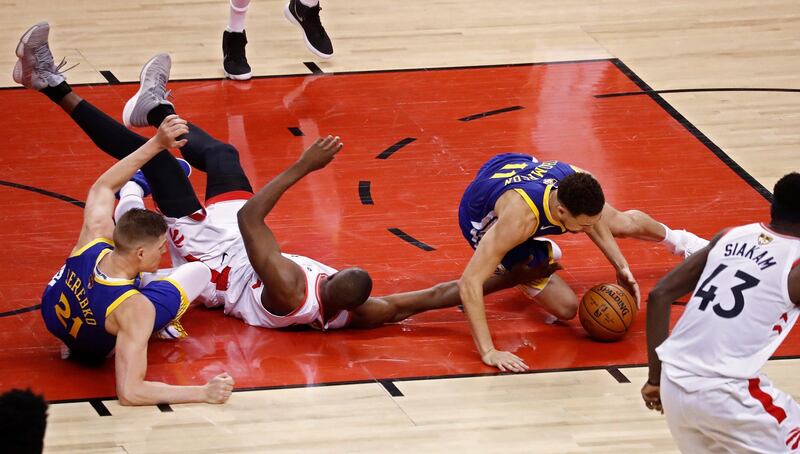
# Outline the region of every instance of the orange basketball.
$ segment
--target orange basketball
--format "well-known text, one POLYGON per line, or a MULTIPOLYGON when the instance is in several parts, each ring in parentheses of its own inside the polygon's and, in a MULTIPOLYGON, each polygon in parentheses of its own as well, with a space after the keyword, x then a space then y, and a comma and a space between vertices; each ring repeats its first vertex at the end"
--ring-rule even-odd
POLYGON ((618 340, 624 337, 635 319, 637 310, 635 299, 626 289, 616 284, 600 284, 587 291, 581 301, 579 309, 579 318, 583 327, 592 338, 599 341, 609 342, 618 340))

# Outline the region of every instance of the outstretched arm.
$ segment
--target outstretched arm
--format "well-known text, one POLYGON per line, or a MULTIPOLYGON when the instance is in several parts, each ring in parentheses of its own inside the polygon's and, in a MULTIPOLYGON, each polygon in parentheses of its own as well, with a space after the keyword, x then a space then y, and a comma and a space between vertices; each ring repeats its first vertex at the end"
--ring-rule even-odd
POLYGON ((117 393, 121 405, 152 405, 160 403, 192 403, 196 402, 223 403, 229 398, 233 388, 233 379, 226 374, 220 374, 202 386, 177 386, 145 380, 147 365, 147 346, 152 330, 155 317, 155 310, 151 302, 142 295, 134 295, 122 303, 112 314, 118 326, 115 350, 115 369, 117 393))
MULTIPOLYGON (((456 306, 462 303, 457 280, 441 283, 426 289, 401 293, 380 297, 371 297, 362 305, 354 311, 350 326, 354 328, 373 328, 388 323, 396 323, 416 314, 431 310, 456 306)), ((483 294, 488 295, 524 283, 549 276, 556 271, 563 268, 557 263, 553 263, 531 268, 524 264, 518 266, 506 273, 491 276, 483 285, 483 294)))
POLYGON ((647 407, 662 412, 659 389, 661 372, 661 362, 656 353, 656 349, 668 336, 670 312, 672 303, 678 298, 692 291, 697 284, 705 266, 709 252, 716 244, 723 233, 719 233, 707 246, 688 258, 660 280, 653 290, 649 293, 648 300, 646 330, 648 353, 649 372, 648 381, 641 391, 647 407))
POLYGON ((292 298, 302 286, 304 282, 303 272, 296 264, 282 256, 279 245, 272 231, 265 223, 265 218, 283 194, 292 186, 306 175, 327 165, 343 146, 338 137, 329 136, 325 139, 319 139, 308 149, 303 154, 300 159, 269 182, 249 200, 245 204, 238 212, 238 223, 250 263, 264 284, 264 291, 271 300, 285 301, 292 298))
POLYGON ((173 147, 181 147, 186 143, 186 139, 178 141, 177 137, 188 132, 186 121, 172 114, 163 121, 156 134, 138 149, 112 166, 98 178, 89 191, 84 211, 84 219, 82 229, 77 243, 72 254, 91 241, 97 238, 111 238, 114 230, 113 215, 115 199, 114 195, 133 175, 142 166, 163 149, 173 147))
POLYGON ((495 349, 486 318, 484 301, 483 286, 487 279, 492 275, 506 253, 526 240, 536 228, 537 219, 521 197, 512 191, 509 191, 498 199, 496 210, 499 218, 485 234, 475 251, 459 281, 459 293, 471 328, 473 339, 484 363, 504 371, 522 372, 528 368, 522 359, 511 353, 495 349))
POLYGON ((621 251, 608 225, 608 211, 614 210, 606 203, 601 217, 599 221, 585 232, 601 251, 616 270, 618 282, 629 290, 636 300, 638 306, 641 299, 639 286, 630 270, 628 263, 621 251))

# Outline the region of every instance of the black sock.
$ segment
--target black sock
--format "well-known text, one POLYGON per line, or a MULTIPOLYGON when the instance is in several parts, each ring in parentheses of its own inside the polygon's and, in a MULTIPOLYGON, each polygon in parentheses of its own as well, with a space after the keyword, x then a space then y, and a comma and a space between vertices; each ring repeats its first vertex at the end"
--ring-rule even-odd
MULTIPOLYGON (((154 200, 164 215, 177 218, 186 216, 202 208, 191 184, 175 158, 167 151, 162 151, 141 168, 150 185, 154 200)), ((99 148, 109 155, 117 159, 122 159, 129 155, 144 144, 147 139, 133 132, 83 99, 72 112, 71 116, 76 123, 99 148)))
POLYGON ((54 102, 58 103, 68 94, 73 91, 69 85, 65 80, 58 85, 53 87, 48 86, 40 91, 54 102))
POLYGON ((167 116, 172 115, 176 113, 174 107, 169 104, 159 104, 149 112, 148 111, 147 118, 148 124, 154 127, 158 128, 167 116))

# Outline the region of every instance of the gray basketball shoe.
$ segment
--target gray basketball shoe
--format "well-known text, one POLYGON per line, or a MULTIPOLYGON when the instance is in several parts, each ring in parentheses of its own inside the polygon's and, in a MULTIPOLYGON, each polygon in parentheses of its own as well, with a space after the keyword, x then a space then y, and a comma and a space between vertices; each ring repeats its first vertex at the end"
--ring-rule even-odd
POLYGON ((167 54, 158 54, 153 57, 145 64, 140 73, 140 87, 136 94, 128 100, 124 107, 123 114, 123 122, 127 127, 136 126, 148 126, 147 114, 155 107, 162 104, 174 105, 166 99, 170 93, 166 89, 166 85, 169 79, 171 64, 171 57, 167 54))
POLYGON ((21 37, 16 50, 16 54, 18 58, 13 71, 13 80, 27 88, 39 90, 49 87, 54 87, 65 81, 61 68, 67 63, 62 59, 59 65, 55 65, 53 56, 49 47, 48 40, 50 28, 48 22, 40 22, 28 29, 21 37))

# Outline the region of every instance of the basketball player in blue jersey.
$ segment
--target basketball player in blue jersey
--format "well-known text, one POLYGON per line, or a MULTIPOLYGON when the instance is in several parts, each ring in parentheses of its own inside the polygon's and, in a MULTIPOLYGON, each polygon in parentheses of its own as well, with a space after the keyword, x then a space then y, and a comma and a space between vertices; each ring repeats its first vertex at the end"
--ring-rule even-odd
MULTIPOLYGON (((626 287, 640 301, 639 287, 614 238, 631 238, 664 243, 672 253, 688 255, 709 243, 689 232, 672 230, 640 211, 634 210, 621 212, 606 203, 601 186, 592 175, 566 163, 553 160, 541 162, 528 154, 508 153, 495 156, 482 166, 473 182, 466 189, 459 207, 459 223, 462 233, 475 251, 459 282, 460 292, 472 331, 473 338, 484 363, 506 371, 520 372, 528 368, 524 361, 512 353, 495 349, 486 319, 482 285, 494 272, 528 261, 533 264, 561 259, 561 251, 553 241, 540 237, 567 233, 586 233, 603 253, 615 269, 619 283, 626 287)), ((562 320, 572 319, 576 315, 579 301, 573 290, 556 274, 522 286, 522 291, 547 311, 562 320)))
MULTIPOLYGON (((145 380, 148 341, 152 334, 176 322, 189 305, 208 284, 212 273, 204 264, 192 263, 179 267, 165 278, 147 283, 140 281, 140 273, 155 272, 166 247, 166 223, 160 214, 141 209, 130 210, 113 223, 115 194, 141 167, 148 178, 165 179, 152 166, 165 158, 167 148, 183 146, 187 141, 176 139, 188 131, 187 123, 175 115, 162 122, 155 136, 136 145, 117 163, 100 176, 89 191, 85 207, 83 225, 77 242, 63 266, 49 283, 42 297, 41 313, 48 330, 65 344, 72 358, 85 362, 98 363, 114 352, 117 395, 122 405, 199 402, 224 403, 230 395, 234 381, 226 374, 220 374, 203 386, 176 386, 145 380)), ((47 43, 49 27, 45 22, 32 27, 22 36, 16 51, 18 58, 13 75, 15 81, 44 93, 85 128, 106 130, 107 125, 87 123, 97 112, 69 89, 54 63, 47 43)), ((97 134, 95 142, 101 145, 105 136, 97 134)), ((162 200, 161 206, 170 207, 170 200, 162 200)), ((166 180, 175 179, 172 174, 166 180)))

